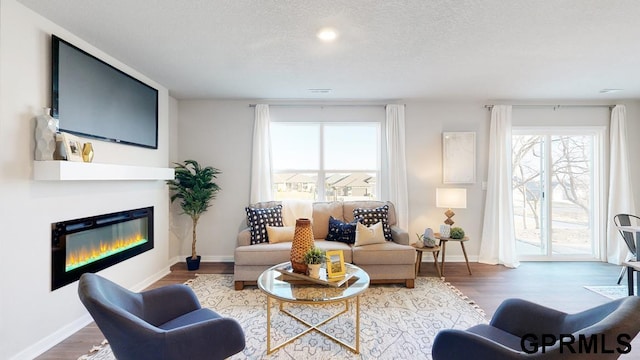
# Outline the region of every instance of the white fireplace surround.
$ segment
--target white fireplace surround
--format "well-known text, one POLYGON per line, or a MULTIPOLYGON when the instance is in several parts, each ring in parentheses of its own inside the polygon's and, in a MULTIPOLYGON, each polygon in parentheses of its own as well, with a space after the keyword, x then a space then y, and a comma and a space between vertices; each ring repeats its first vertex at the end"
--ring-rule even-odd
POLYGON ((139 166, 96 163, 91 163, 64 161, 34 161, 34 167, 33 178, 37 181, 79 181, 102 180, 167 180, 174 179, 174 169, 170 168, 139 166))

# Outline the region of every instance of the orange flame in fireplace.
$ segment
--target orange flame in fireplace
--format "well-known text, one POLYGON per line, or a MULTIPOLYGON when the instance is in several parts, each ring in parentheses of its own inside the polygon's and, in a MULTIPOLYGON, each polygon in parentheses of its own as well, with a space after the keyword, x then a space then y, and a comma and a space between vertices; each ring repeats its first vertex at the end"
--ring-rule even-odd
POLYGON ((119 238, 108 242, 100 241, 100 245, 89 248, 83 246, 77 250, 67 254, 65 271, 69 271, 76 268, 86 265, 95 261, 147 242, 147 240, 140 233, 127 238, 119 238))

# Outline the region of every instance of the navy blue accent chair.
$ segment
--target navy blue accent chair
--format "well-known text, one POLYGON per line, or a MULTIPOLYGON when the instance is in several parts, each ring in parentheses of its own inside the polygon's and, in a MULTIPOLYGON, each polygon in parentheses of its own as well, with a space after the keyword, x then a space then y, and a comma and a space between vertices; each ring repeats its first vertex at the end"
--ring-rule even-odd
POLYGON ((108 341, 116 358, 122 360, 224 359, 243 350, 245 346, 245 336, 240 324, 234 319, 223 317, 210 309, 202 308, 192 289, 185 285, 171 285, 138 293, 132 292, 96 274, 84 273, 79 280, 78 293, 81 300, 108 341))
MULTIPOLYGON (((535 359, 616 359, 629 349, 624 343, 630 343, 640 329, 640 297, 631 296, 615 300, 575 314, 569 314, 520 299, 507 299, 499 306, 489 324, 480 324, 465 330, 446 329, 439 332, 434 340, 432 350, 433 360, 454 360, 535 359), (548 341, 549 345, 542 346, 542 337, 559 339, 561 334, 570 334, 576 339, 572 345, 575 353, 571 351, 566 343, 570 341, 570 337, 562 338, 565 343, 548 341), (592 341, 590 350, 586 349, 585 342, 580 351, 579 340, 582 335, 588 341, 592 341), (525 337, 524 348, 522 341, 525 337), (534 336, 524 336, 530 334, 534 336)), ((636 354, 640 349, 632 348, 631 354, 636 354)))

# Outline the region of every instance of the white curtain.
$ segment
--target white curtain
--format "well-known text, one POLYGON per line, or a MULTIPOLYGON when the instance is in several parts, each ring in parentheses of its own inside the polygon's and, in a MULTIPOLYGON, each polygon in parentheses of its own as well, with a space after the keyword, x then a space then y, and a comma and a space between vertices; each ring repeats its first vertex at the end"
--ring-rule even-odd
POLYGON ((386 137, 388 172, 388 188, 389 200, 395 205, 397 217, 397 223, 400 228, 404 229, 408 229, 408 220, 409 216, 408 205, 408 193, 406 169, 405 144, 405 109, 404 105, 390 104, 386 106, 386 137))
POLYGON ((517 258, 516 249, 512 202, 512 152, 511 139, 512 105, 494 105, 491 111, 491 118, 489 152, 488 177, 483 227, 479 257, 479 262, 490 264, 501 264, 505 266, 515 268, 519 266, 519 262, 517 258))
POLYGON ((270 123, 269 106, 266 104, 257 104, 255 108, 255 121, 254 126, 251 177, 250 203, 254 203, 262 201, 268 201, 272 200, 271 185, 272 187, 270 132, 270 123))
POLYGON ((629 253, 627 247, 615 226, 613 219, 615 215, 620 213, 635 214, 634 195, 630 171, 630 167, 627 142, 626 109, 624 105, 616 105, 612 111, 610 127, 610 160, 609 183, 609 196, 607 216, 607 259, 609 263, 619 264, 626 259, 629 253))

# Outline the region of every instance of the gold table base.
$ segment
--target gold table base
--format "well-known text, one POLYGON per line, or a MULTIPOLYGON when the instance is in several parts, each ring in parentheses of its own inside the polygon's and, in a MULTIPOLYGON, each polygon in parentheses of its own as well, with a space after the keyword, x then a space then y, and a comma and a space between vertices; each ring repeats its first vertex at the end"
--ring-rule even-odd
POLYGON ((347 348, 357 354, 359 354, 360 326, 360 305, 359 296, 355 297, 356 304, 355 311, 355 347, 331 335, 319 328, 321 326, 349 311, 349 299, 329 302, 307 301, 297 301, 293 303, 298 304, 321 305, 344 301, 345 305, 345 309, 316 324, 312 324, 302 319, 283 308, 284 301, 275 299, 267 295, 267 354, 270 354, 310 332, 314 330, 337 343, 347 348), (272 300, 279 301, 279 310, 283 313, 287 315, 308 327, 307 329, 272 348, 271 345, 271 304, 272 300))

